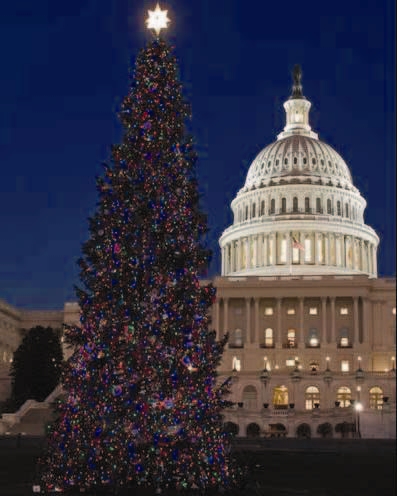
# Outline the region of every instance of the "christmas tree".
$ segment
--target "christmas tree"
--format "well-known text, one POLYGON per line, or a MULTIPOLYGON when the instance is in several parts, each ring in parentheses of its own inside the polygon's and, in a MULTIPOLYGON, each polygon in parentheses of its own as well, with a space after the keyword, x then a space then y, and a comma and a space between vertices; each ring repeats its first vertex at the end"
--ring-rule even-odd
MULTIPOLYGON (((183 95, 175 57, 169 44, 157 36, 137 57, 133 81, 121 108, 120 117, 125 131, 121 143, 112 147, 111 165, 105 165, 105 173, 97 180, 99 197, 96 214, 90 219, 90 237, 83 247, 83 256, 79 261, 84 289, 77 289, 81 311, 81 326, 65 329, 66 338, 76 349, 66 365, 62 380, 66 398, 59 406, 59 418, 49 436, 46 454, 41 460, 41 486, 46 492, 108 489, 106 495, 120 488, 139 485, 152 487, 159 493, 166 488, 182 489, 229 487, 234 484, 221 423, 221 411, 229 404, 224 397, 229 383, 217 384, 217 370, 226 340, 216 341, 215 331, 210 331, 208 311, 215 298, 213 286, 200 284, 199 278, 210 260, 201 238, 206 231, 206 220, 200 209, 195 167, 196 157, 191 139, 185 131, 185 122, 191 114, 183 95)), ((165 14, 157 9, 157 20, 165 14)))

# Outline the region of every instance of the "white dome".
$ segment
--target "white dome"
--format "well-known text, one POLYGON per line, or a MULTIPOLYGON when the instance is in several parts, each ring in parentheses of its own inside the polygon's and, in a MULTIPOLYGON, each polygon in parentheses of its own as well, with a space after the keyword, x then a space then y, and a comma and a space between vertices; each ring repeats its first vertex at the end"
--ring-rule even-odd
POLYGON ((302 176, 303 181, 305 176, 311 176, 322 178, 326 183, 330 182, 333 186, 352 187, 352 180, 350 172, 342 157, 330 146, 317 139, 303 135, 297 134, 279 140, 264 148, 253 161, 249 169, 243 190, 245 191, 269 185, 270 181, 275 178, 286 178, 302 176))
POLYGON ((309 111, 312 104, 303 96, 300 81, 300 68, 294 71, 294 83, 292 95, 284 104, 286 112, 286 124, 276 141, 263 149, 253 161, 248 171, 244 187, 238 192, 231 205, 234 215, 234 224, 224 231, 220 239, 222 251, 222 275, 252 275, 256 276, 299 275, 317 276, 323 274, 347 275, 366 274, 371 277, 377 277, 376 249, 380 240, 374 230, 364 222, 365 200, 353 183, 348 166, 339 154, 330 146, 318 139, 318 135, 312 131, 309 122, 309 111))

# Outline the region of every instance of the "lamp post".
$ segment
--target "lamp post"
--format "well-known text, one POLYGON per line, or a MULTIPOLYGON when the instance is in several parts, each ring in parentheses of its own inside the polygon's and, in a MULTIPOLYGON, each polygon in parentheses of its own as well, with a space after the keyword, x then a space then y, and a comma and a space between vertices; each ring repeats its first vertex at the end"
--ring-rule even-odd
POLYGON ((356 413, 356 426, 357 434, 358 438, 361 438, 360 421, 360 413, 363 409, 363 406, 361 402, 360 401, 356 401, 354 405, 354 406, 356 413))

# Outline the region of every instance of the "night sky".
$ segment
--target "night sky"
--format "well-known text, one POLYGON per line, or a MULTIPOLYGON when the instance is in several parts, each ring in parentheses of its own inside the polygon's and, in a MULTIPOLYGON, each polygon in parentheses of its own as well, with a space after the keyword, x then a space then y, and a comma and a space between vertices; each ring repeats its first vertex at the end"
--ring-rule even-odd
MULTIPOLYGON (((282 103, 290 96, 292 67, 297 63, 302 65, 304 94, 312 102, 311 125, 320 138, 338 151, 350 167, 355 183, 367 201, 366 222, 376 230, 382 240, 378 254, 379 276, 395 275, 395 0, 365 1, 359 0, 307 1, 219 0, 169 0, 161 2, 172 22, 166 36, 175 46, 186 97, 192 103, 193 117, 189 129, 193 133, 199 158, 197 165, 203 211, 208 212, 209 226, 208 242, 214 253, 209 276, 220 272, 219 236, 231 222, 230 202, 243 185, 249 165, 261 149, 272 142, 285 125, 282 103)), ((121 0, 14 0, 2 3, 0 18, 0 168, 0 298, 21 308, 62 308, 65 301, 76 300, 73 285, 79 282, 76 261, 81 253, 81 245, 88 237, 88 218, 95 210, 97 199, 95 176, 103 173, 101 163, 109 159, 110 144, 120 141, 121 130, 116 113, 127 90, 136 54, 152 37, 144 23, 148 9, 155 8, 155 1, 121 0)))

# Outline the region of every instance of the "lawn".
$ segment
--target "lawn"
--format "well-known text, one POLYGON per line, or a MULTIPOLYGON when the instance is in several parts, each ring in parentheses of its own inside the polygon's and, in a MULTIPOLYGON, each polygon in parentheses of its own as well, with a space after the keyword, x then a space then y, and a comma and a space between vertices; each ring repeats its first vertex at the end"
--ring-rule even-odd
MULTIPOLYGON (((344 443, 333 440, 326 442, 307 441, 303 443, 293 439, 286 439, 270 442, 240 443, 234 447, 233 453, 241 465, 247 467, 249 477, 244 488, 234 492, 233 496, 390 496, 395 493, 395 446, 393 442, 356 440, 344 443)), ((40 452, 43 441, 39 439, 4 439, 0 440, 0 496, 23 496, 32 494, 32 483, 34 479, 36 459, 40 452)), ((154 496, 154 491, 140 488, 127 490, 125 494, 137 496, 154 496)), ((174 496, 164 492, 163 496, 174 496)), ((196 494, 190 491, 189 496, 196 494)))

